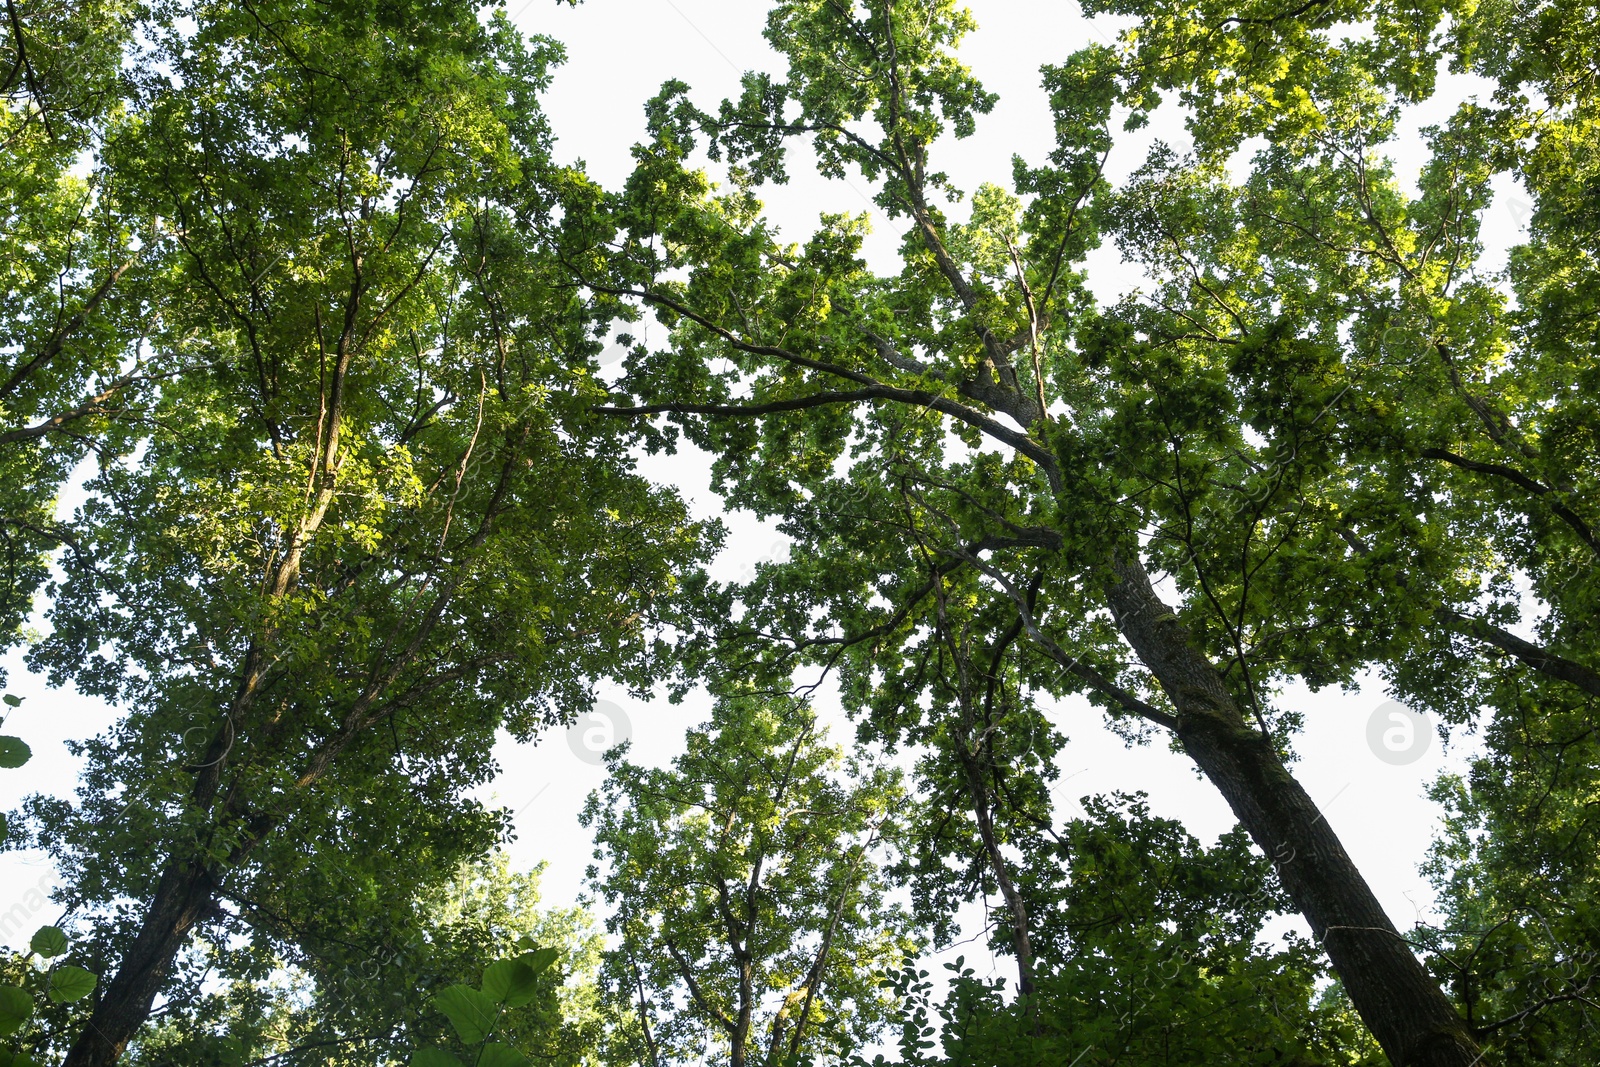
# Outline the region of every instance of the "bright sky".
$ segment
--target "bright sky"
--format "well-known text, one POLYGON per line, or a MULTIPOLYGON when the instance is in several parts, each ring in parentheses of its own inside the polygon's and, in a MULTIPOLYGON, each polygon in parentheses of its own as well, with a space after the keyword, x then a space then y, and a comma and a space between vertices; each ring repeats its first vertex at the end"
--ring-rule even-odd
MULTIPOLYGON (((562 160, 584 159, 591 174, 610 186, 620 183, 630 165, 628 147, 643 134, 642 105, 668 77, 690 82, 696 101, 708 106, 738 90, 738 74, 748 68, 782 69, 760 35, 766 8, 749 0, 589 0, 573 10, 550 0, 530 0, 512 13, 522 28, 563 40, 570 55, 547 100, 562 160)), ((1433 893, 1417 872, 1438 817, 1423 790, 1446 766, 1459 766, 1467 750, 1459 744, 1446 754, 1435 735, 1420 759, 1404 766, 1379 760, 1367 743, 1369 720, 1387 697, 1375 680, 1358 692, 1289 693, 1284 698, 1307 715, 1295 772, 1336 830, 1392 917, 1403 930, 1428 913, 1433 893)), ((1081 20, 1074 5, 997 0, 971 0, 980 28, 962 54, 1000 101, 973 138, 951 147, 939 162, 959 187, 970 190, 983 181, 1008 183, 1013 152, 1038 160, 1049 148, 1053 131, 1037 69, 1109 34, 1081 20)), ((518 867, 548 861, 544 884, 546 903, 570 902, 580 891, 591 845, 576 815, 602 774, 558 732, 529 747, 504 741, 496 750, 504 773, 487 794, 516 811, 517 840, 510 848, 518 867)), ((1084 702, 1071 701, 1056 709, 1057 726, 1072 740, 1061 756, 1062 816, 1074 813, 1078 796, 1100 792, 1144 790, 1156 814, 1180 818, 1207 843, 1234 823, 1223 801, 1186 760, 1160 744, 1128 751, 1084 702)), ((11 675, 10 691, 27 699, 5 728, 26 738, 36 755, 28 767, 0 774, 0 809, 13 808, 29 791, 70 794, 78 766, 63 747, 67 739, 92 735, 111 722, 112 710, 69 692, 51 691, 25 671, 16 651, 4 658, 11 675)), ((56 920, 60 908, 38 902, 37 889, 55 884, 54 873, 41 854, 0 854, 0 941, 20 948, 36 926, 56 920)), ((631 720, 634 759, 662 765, 681 749, 684 729, 709 717, 705 701, 640 703, 617 691, 600 691, 631 720)), ((769 213, 798 241, 808 235, 821 211, 860 211, 870 206, 858 187, 821 179, 797 165, 793 185, 767 190, 769 213)), ((733 535, 717 570, 726 579, 784 550, 770 528, 738 515, 726 517, 733 535)), ((701 458, 681 456, 646 468, 653 477, 675 484, 701 516, 720 513, 701 458)), ((1181 148, 1186 139, 1176 118, 1115 150, 1109 172, 1117 180, 1139 165, 1153 135, 1181 148)), ((1504 247, 1519 230, 1527 208, 1508 188, 1484 218, 1490 247, 1504 247)), ((1091 263, 1091 283, 1103 299, 1137 286, 1140 278, 1105 247, 1091 263)), ((874 265, 891 267, 898 235, 887 227, 877 230, 868 249, 874 265)), ((1441 117, 1441 106, 1429 106, 1409 124, 1401 145, 1415 145, 1415 128, 1441 117)), ((1460 78, 1446 85, 1446 99, 1458 99, 1474 87, 1460 78)), ((833 736, 846 740, 850 729, 841 723, 833 736)))

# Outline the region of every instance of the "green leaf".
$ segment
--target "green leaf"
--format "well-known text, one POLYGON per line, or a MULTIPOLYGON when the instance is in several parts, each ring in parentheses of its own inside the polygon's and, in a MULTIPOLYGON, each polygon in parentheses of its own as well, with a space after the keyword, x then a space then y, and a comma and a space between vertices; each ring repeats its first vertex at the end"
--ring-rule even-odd
POLYGON ((477 1061, 477 1067, 528 1067, 532 1062, 529 1057, 510 1046, 497 1042, 491 1042, 482 1049, 477 1061))
POLYGON ((13 1052, 0 1050, 0 1067, 37 1067, 37 1061, 27 1054, 20 1052, 13 1052))
POLYGON ((53 926, 43 926, 36 931, 30 941, 30 950, 47 959, 64 955, 69 949, 69 940, 62 930, 53 926))
POLYGON ((96 976, 83 968, 71 965, 60 965, 51 972, 47 996, 54 1003, 70 1003, 81 999, 89 994, 97 984, 96 976))
POLYGON ((486 968, 483 974, 482 992, 496 1002, 511 1007, 520 1007, 531 1001, 537 990, 537 979, 539 972, 528 963, 525 958, 496 961, 486 968))
POLYGON ((560 955, 559 949, 547 947, 538 949, 532 952, 526 953, 519 957, 520 961, 527 965, 537 975, 550 967, 560 955))
POLYGON ((19 706, 22 702, 22 698, 16 696, 11 694, 7 694, 0 698, 7 705, 14 708, 19 706))
POLYGON ((475 1044, 484 1040, 493 1029, 498 1013, 497 1006, 491 998, 466 985, 457 984, 446 988, 433 998, 435 1006, 447 1017, 462 1040, 468 1044, 475 1044))
POLYGON ((0 735, 0 768, 17 768, 27 763, 31 756, 31 748, 19 738, 11 735, 0 735))
POLYGON ((444 1050, 433 1048, 423 1048, 413 1052, 409 1061, 410 1067, 462 1067, 461 1062, 456 1056, 444 1050))
POLYGON ((25 989, 17 986, 7 985, 0 987, 0 1037, 17 1032, 33 1012, 34 1005, 33 999, 25 989))

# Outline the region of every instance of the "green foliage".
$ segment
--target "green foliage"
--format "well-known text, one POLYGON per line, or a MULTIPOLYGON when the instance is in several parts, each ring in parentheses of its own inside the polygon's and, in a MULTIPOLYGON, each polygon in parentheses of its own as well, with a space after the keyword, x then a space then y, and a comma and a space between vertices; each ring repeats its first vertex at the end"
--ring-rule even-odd
MULTIPOLYGON (((545 237, 558 216, 547 126, 536 104, 561 50, 475 3, 226 4, 197 0, 140 8, 104 47, 117 77, 77 146, 50 158, 68 170, 81 153, 93 185, 62 201, 85 221, 38 223, 83 262, 66 269, 29 257, 53 303, 9 302, 4 375, 20 375, 0 417, 0 463, 33 465, 0 481, 28 497, 0 508, 45 530, 17 549, 16 588, 0 588, 0 631, 7 641, 41 578, 46 533, 70 544, 49 591, 50 633, 30 646, 30 666, 120 706, 117 723, 74 749, 86 764, 78 803, 31 798, 7 841, 46 848, 62 869, 88 953, 108 980, 84 1040, 131 1041, 119 1028, 152 1002, 114 975, 153 976, 168 1011, 206 1004, 215 984, 258 990, 278 966, 416 929, 415 902, 501 842, 507 819, 468 796, 496 771, 488 753, 500 729, 526 739, 587 707, 597 677, 642 687, 673 671, 666 638, 678 582, 716 535, 633 471, 628 426, 594 414, 596 324, 545 237), (85 447, 95 453, 78 513, 57 530, 53 497, 85 447), (33 433, 27 420, 60 411, 85 389, 105 394, 113 371, 126 379, 88 413, 33 433), (136 253, 136 262, 90 307, 107 268, 136 253), (70 342, 49 328, 84 310, 70 342)), ((242 1030, 268 1030, 284 1006, 240 1004, 242 1030)), ((336 1000, 329 1021, 343 1041, 360 1014, 336 1000)))
POLYGON ((1515 1065, 1586 1060, 1600 1052, 1593 1035, 1588 1000, 1600 966, 1600 841, 1589 799, 1597 788, 1590 708, 1552 686, 1532 685, 1521 693, 1514 714, 1497 714, 1486 730, 1488 745, 1465 777, 1447 777, 1432 792, 1449 815, 1427 867, 1445 904, 1445 922, 1425 934, 1437 954, 1436 973, 1454 990, 1470 1020, 1490 1034, 1503 1061, 1515 1065))
POLYGON ((33 1001, 27 990, 19 986, 5 985, 0 987, 0 1036, 12 1035, 23 1026, 33 1011, 33 1001))
POLYGON ((72 965, 60 965, 51 970, 47 995, 50 1000, 57 1003, 71 1003, 82 999, 92 992, 97 982, 96 976, 85 969, 72 965))
MULTIPOLYGON (((82 967, 61 961, 71 950, 71 942, 63 930, 53 925, 39 927, 30 937, 28 953, 7 952, 0 962, 0 1038, 20 1034, 19 1040, 36 1048, 47 1031, 44 1025, 28 1027, 36 1011, 36 999, 42 995, 50 1004, 69 1004, 81 1000, 95 990, 98 980, 94 973, 82 967), (31 966, 34 957, 38 958, 38 966, 31 966)), ((31 754, 28 748, 18 737, 0 736, 0 749, 6 756, 0 767, 14 768, 24 765, 31 754)), ((0 1048, 0 1062, 26 1067, 34 1062, 27 1052, 17 1048, 0 1048)), ((13 710, 22 705, 22 699, 12 694, 3 694, 4 707, 13 710)), ((4 820, 0 818, 0 842, 8 829, 4 820)))
MULTIPOLYGON (((151 1027, 130 1058, 134 1064, 194 1066, 284 1056, 307 1058, 324 1055, 329 1063, 400 1062, 470 1062, 490 1043, 512 1047, 545 1063, 591 1065, 605 1019, 595 985, 601 939, 581 909, 539 907, 538 872, 513 873, 503 854, 458 872, 455 878, 415 899, 407 920, 388 929, 326 930, 280 958, 269 959, 221 992, 193 993, 180 1018, 151 1027), (495 985, 510 963, 516 981, 503 998, 495 985)), ((218 948, 207 945, 201 966, 218 958, 218 948)))
MULTIPOLYGON (((858 1049, 902 1009, 905 1062, 1373 1063, 1377 1055, 1309 945, 1256 940, 1304 877, 1275 827, 1308 812, 1261 799, 1286 782, 1301 713, 1282 694, 1381 673, 1401 697, 1487 742, 1470 774, 1436 788, 1451 817, 1431 861, 1448 920, 1415 936, 1476 1038, 1506 1062, 1589 1061, 1597 959, 1593 808, 1600 494, 1595 19, 1582 5, 1094 1, 1084 11, 1129 20, 1118 44, 1083 47, 1042 70, 1056 144, 965 195, 937 163, 995 104, 956 53, 974 18, 954 4, 774 2, 766 33, 786 69, 746 75, 738 98, 706 111, 674 80, 651 103, 634 174, 614 193, 554 164, 539 101, 562 50, 478 3, 375 0, 54 4, 17 0, 0 29, 0 648, 28 637, 31 666, 120 706, 115 726, 75 747, 85 766, 77 803, 34 797, 4 826, 7 845, 43 846, 63 870, 72 919, 5 963, 0 1022, 39 1057, 103 1039, 138 1064, 239 1063, 324 1049, 329 1062, 520 1063, 686 1059, 706 1045, 779 1063, 858 1049), (526 740, 586 707, 600 677, 643 691, 705 680, 725 696, 670 770, 616 759, 590 806, 613 945, 600 992, 560 975, 600 965, 580 914, 535 917, 532 882, 490 863, 508 819, 473 800, 501 730, 526 740), (1043 709, 1086 694, 1131 743, 1163 735, 1193 755, 1221 737, 1254 770, 1223 784, 1251 829, 1206 848, 1128 800, 1059 826, 1049 800, 1061 738, 1043 709), (777 519, 796 550, 732 586, 698 573, 721 532, 635 472, 633 454, 685 441, 707 451, 725 504, 777 519), (859 177, 905 237, 898 270, 876 275, 861 256, 866 218, 829 212, 808 241, 781 239, 754 198, 801 139, 826 177, 859 177), (998 895, 989 947, 1016 960, 1019 993, 958 963, 944 998, 903 962, 917 925, 950 942, 958 909, 998 895), (916 788, 823 744, 809 709, 754 689, 786 690, 797 667, 829 670, 872 752, 909 752, 916 788), (1118 130, 1144 126, 1164 101, 1180 105, 1193 148, 1157 145, 1124 183, 1103 176, 1118 130), (1383 154, 1444 71, 1477 77, 1484 90, 1420 130, 1415 176, 1383 154), (597 381, 598 340, 640 300, 669 332, 662 348, 634 343, 618 389, 597 381), (1482 218, 1506 187, 1528 196, 1528 232, 1502 273, 1485 266, 1482 218), (1108 243, 1148 275, 1143 291, 1101 307, 1084 286, 1089 252, 1108 243), (60 520, 55 500, 78 469, 85 502, 60 520), (48 633, 22 632, 38 593, 49 596, 48 633), (726 191, 694 167, 700 151, 730 169, 726 191)), ((28 745, 4 734, 0 768, 26 763, 28 745)))
POLYGON ((1006 1063, 1161 1064, 1381 1064, 1383 1060, 1337 992, 1318 997, 1325 970, 1313 945, 1290 934, 1277 949, 1261 940, 1263 923, 1287 906, 1266 863, 1237 830, 1205 849, 1174 821, 1152 817, 1141 797, 1084 797, 1086 816, 1068 820, 1049 846, 1031 853, 1025 880, 1037 957, 1031 994, 1016 995, 1006 979, 981 976, 959 958, 939 985, 911 964, 888 980, 903 1008, 895 1062, 906 1064, 1006 1063))
POLYGON ((607 997, 630 1024, 613 1034, 614 1057, 686 1063, 711 1047, 721 1062, 797 1062, 862 1046, 886 1024, 895 1006, 877 987, 876 976, 915 947, 907 916, 888 898, 879 855, 897 836, 897 809, 905 800, 896 775, 831 747, 809 708, 784 697, 769 701, 746 694, 719 699, 709 723, 687 734, 687 751, 664 770, 631 764, 620 752, 609 757, 610 780, 586 805, 583 822, 594 827, 598 861, 589 878, 611 912, 606 925, 618 942, 605 955, 607 997))
POLYGON ((18 768, 26 764, 31 757, 31 749, 21 738, 10 735, 0 735, 0 768, 13 769, 18 768))
POLYGON ((130 402, 146 378, 136 354, 144 270, 139 252, 154 223, 145 210, 123 201, 109 188, 104 170, 83 158, 123 119, 121 59, 136 20, 136 5, 124 1, 59 3, 13 0, 0 23, 0 291, 7 295, 0 310, 0 557, 0 648, 16 642, 47 574, 46 554, 75 539, 55 518, 55 492, 109 422, 127 417, 130 402))
POLYGON ((64 955, 68 947, 68 939, 63 931, 53 926, 45 926, 37 930, 30 941, 30 950, 47 959, 64 955))
POLYGON ((454 1030, 464 1043, 481 1044, 493 1030, 497 1011, 497 1001, 468 986, 458 984, 445 989, 434 996, 435 1007, 448 1017, 454 1030))
MULTIPOLYGON (((727 675, 806 664, 834 671, 870 737, 930 746, 923 783, 967 825, 919 842, 918 907, 935 923, 1002 871, 977 843, 984 804, 1009 817, 998 843, 1037 854, 1039 804, 965 785, 962 753, 1020 783, 1007 752, 1039 702, 1086 692, 1131 740, 1168 727, 1188 747, 1187 715, 1237 707, 1236 734, 1266 735, 1275 761, 1291 761, 1300 712, 1280 697, 1289 684, 1347 685, 1374 669, 1404 698, 1460 728, 1486 723, 1495 754, 1471 781, 1451 857, 1482 873, 1448 883, 1459 896, 1505 880, 1506 906, 1457 897, 1464 927, 1428 947, 1479 1038, 1512 1041, 1505 1028, 1555 1010, 1586 1018, 1579 974, 1556 1000, 1509 976, 1499 1020, 1476 1014, 1473 937, 1513 919, 1509 903, 1571 848, 1564 872, 1583 879, 1591 831, 1569 811, 1586 793, 1581 761, 1507 773, 1521 744, 1556 753, 1578 743, 1600 689, 1595 654, 1598 441, 1594 396, 1593 82, 1566 65, 1593 36, 1585 27, 1547 45, 1557 9, 1443 3, 1405 11, 1354 1, 1286 12, 1274 5, 1128 2, 1088 7, 1134 20, 1115 47, 1090 46, 1042 73, 1057 121, 1058 149, 1038 166, 1018 161, 1011 186, 981 186, 963 220, 936 160, 941 134, 963 135, 992 102, 954 55, 971 18, 945 6, 775 4, 768 33, 788 72, 747 76, 743 95, 714 113, 694 108, 677 82, 651 105, 651 138, 628 185, 587 223, 604 293, 638 295, 672 332, 667 351, 634 353, 618 410, 667 417, 655 443, 669 448, 679 433, 711 453, 726 503, 778 519, 795 550, 745 584, 705 590, 702 666, 727 675), (763 221, 752 187, 782 177, 787 146, 803 138, 828 174, 856 173, 906 231, 899 272, 875 277, 860 260, 857 223, 829 215, 810 243, 786 244, 763 221), (1166 94, 1182 106, 1194 148, 1184 155, 1161 143, 1115 190, 1100 175, 1119 106, 1129 129, 1145 124, 1166 94), (1383 152, 1446 68, 1488 78, 1487 95, 1446 109, 1418 135, 1425 161, 1414 183, 1383 152), (1508 185, 1531 197, 1528 238, 1499 277, 1483 266, 1482 215, 1508 185), (1145 270, 1150 284, 1113 307, 1097 307, 1081 287, 1085 254, 1104 241, 1145 270), (1505 866, 1489 857, 1531 813, 1551 831, 1505 866), (699 145, 733 167, 733 188, 717 193, 689 161, 699 145), (1152 573, 1168 581, 1178 603, 1116 601, 1152 573), (998 754, 962 740, 1004 737, 998 754)), ((1589 939, 1551 934, 1534 957, 1588 960, 1589 939)), ((1577 7, 1556 5, 1575 26, 1593 24, 1577 7)), ((1251 827, 1263 852, 1280 840, 1251 827)))
MULTIPOLYGON (((499 1067, 523 1067, 532 1062, 526 1055, 503 1043, 489 1040, 499 1030, 504 1009, 525 1007, 540 993, 538 978, 557 959, 557 950, 545 948, 526 952, 517 957, 493 962, 483 973, 481 990, 461 983, 449 986, 433 996, 433 1006, 448 1018, 455 1033, 463 1044, 474 1047, 471 1062, 499 1067)), ((435 1062, 445 1064, 459 1061, 442 1050, 420 1050, 412 1056, 412 1064, 435 1062)))
POLYGON ((42 926, 32 935, 28 953, 8 953, 0 963, 0 1037, 15 1036, 16 1045, 0 1048, 0 1056, 11 1057, 13 1063, 32 1063, 28 1055, 46 1046, 52 1034, 60 1033, 63 1017, 61 1012, 48 1010, 51 1005, 69 1005, 87 998, 98 985, 98 976, 83 967, 62 961, 73 948, 62 929, 54 926, 42 926))

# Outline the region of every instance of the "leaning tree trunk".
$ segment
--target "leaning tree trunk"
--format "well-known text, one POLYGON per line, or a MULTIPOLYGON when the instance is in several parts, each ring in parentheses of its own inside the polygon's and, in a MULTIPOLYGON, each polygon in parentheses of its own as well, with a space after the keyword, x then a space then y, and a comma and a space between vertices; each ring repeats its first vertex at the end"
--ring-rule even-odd
POLYGON ((144 1024, 177 956, 193 927, 214 907, 217 882, 212 872, 197 862, 173 860, 162 874, 135 941, 123 957, 115 975, 97 998, 92 1013, 68 1051, 62 1067, 114 1067, 134 1034, 144 1024))
POLYGON ((1396 1067, 1471 1067, 1483 1058, 1467 1026, 1395 928, 1327 821, 1282 761, 1269 739, 1248 724, 1216 668, 1197 650, 1177 616, 1157 597, 1141 564, 1122 562, 1114 567, 1118 581, 1108 588, 1108 601, 1121 632, 1160 683, 1177 710, 1177 733, 1184 749, 1221 793, 1255 842, 1275 864, 1282 884, 1322 945, 1360 1015, 1396 1067))

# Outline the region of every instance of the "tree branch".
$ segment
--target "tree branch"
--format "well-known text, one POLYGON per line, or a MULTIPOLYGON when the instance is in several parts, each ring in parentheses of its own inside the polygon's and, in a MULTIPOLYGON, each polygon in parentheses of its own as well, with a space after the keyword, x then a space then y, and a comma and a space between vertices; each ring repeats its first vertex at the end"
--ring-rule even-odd
POLYGON ((709 1014, 731 1034, 736 1030, 735 1024, 719 1009, 708 1001, 694 976, 693 969, 677 947, 670 939, 663 943, 676 964, 696 1004, 709 1014))
POLYGON ((1456 631, 1488 643, 1508 653, 1540 673, 1574 685, 1595 696, 1600 696, 1600 672, 1517 637, 1513 634, 1480 618, 1468 615, 1446 608, 1440 608, 1435 614, 1456 631))
MULTIPOLYGON (((1422 457, 1441 460, 1468 471, 1493 475, 1512 482, 1535 496, 1542 497, 1554 492, 1553 488, 1512 467, 1500 464, 1475 461, 1444 449, 1428 448, 1419 453, 1422 457)), ((1600 541, 1586 522, 1569 508, 1557 500, 1549 500, 1551 511, 1569 525, 1593 551, 1600 555, 1600 541)))

